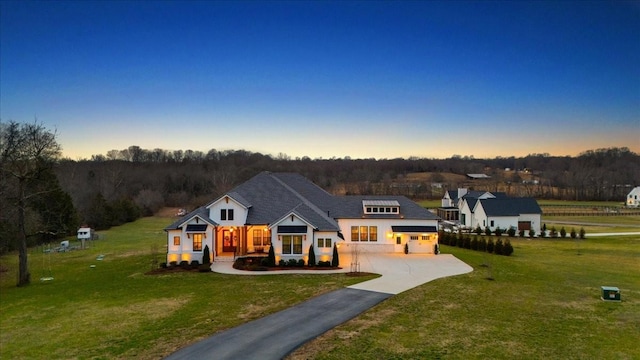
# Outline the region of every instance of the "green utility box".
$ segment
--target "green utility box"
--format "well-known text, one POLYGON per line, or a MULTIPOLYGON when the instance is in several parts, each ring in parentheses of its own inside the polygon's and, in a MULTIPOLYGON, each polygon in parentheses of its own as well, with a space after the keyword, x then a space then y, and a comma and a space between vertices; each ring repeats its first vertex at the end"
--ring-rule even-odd
POLYGON ((601 299, 607 301, 621 301, 620 292, 619 288, 615 287, 607 286, 601 286, 602 294, 601 299))

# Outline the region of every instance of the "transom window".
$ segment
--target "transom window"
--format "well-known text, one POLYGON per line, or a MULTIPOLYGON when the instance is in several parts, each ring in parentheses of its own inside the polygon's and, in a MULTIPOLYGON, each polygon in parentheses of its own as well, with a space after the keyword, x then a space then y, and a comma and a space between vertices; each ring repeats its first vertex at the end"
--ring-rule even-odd
POLYGON ((351 241, 377 241, 377 236, 378 232, 377 230, 377 226, 351 226, 351 241))
POLYGON ((302 254, 302 245, 303 235, 281 235, 282 247, 282 254, 302 254))

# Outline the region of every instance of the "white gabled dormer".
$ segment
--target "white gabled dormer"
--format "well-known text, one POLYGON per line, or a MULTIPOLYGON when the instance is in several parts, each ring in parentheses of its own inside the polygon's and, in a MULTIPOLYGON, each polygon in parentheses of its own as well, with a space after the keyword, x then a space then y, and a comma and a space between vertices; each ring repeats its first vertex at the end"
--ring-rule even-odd
POLYGON ((400 203, 396 200, 363 200, 362 203, 363 209, 363 213, 369 215, 379 215, 400 214, 400 203))
POLYGON ((206 207, 209 209, 209 218, 222 226, 245 226, 249 208, 248 204, 243 204, 243 199, 237 199, 230 195, 226 194, 206 207))

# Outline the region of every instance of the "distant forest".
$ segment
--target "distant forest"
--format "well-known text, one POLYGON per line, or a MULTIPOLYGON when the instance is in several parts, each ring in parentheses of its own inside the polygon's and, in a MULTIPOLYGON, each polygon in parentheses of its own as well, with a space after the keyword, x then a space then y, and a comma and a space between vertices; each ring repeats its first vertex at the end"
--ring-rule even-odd
MULTIPOLYGON (((241 150, 173 151, 160 149, 146 150, 134 145, 126 149, 116 150, 84 160, 61 159, 57 161, 53 169, 60 190, 42 200, 41 207, 50 206, 49 215, 66 213, 64 220, 49 219, 45 223, 66 222, 50 232, 49 238, 43 235, 29 242, 43 241, 74 233, 78 225, 85 224, 97 229, 103 229, 155 213, 166 206, 190 210, 203 205, 262 171, 300 173, 331 193, 372 195, 387 194, 404 195, 415 200, 441 198, 445 191, 465 187, 477 190, 503 191, 513 196, 525 196, 548 199, 620 201, 621 205, 631 188, 640 184, 640 156, 626 148, 609 148, 586 151, 575 157, 562 157, 545 154, 532 154, 525 157, 499 157, 492 159, 477 159, 467 156, 455 156, 445 159, 412 158, 372 159, 333 158, 329 159, 292 158, 284 154, 273 156, 241 150), (481 180, 472 180, 466 174, 485 174, 491 178, 481 180)), ((11 233, 11 222, 4 222, 4 235, 11 233)), ((0 252, 11 249, 10 242, 3 241, 0 252)))

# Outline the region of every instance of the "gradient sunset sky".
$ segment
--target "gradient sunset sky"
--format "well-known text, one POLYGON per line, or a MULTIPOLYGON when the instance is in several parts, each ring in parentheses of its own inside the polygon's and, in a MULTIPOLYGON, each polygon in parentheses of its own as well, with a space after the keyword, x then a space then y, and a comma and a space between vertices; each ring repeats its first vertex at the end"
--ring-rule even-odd
POLYGON ((477 158, 523 156, 534 152, 573 156, 585 150, 624 146, 640 154, 640 2, 535 1, 479 2, 387 1, 237 2, 209 1, 191 2, 113 1, 0 1, 0 121, 32 122, 36 119, 57 132, 65 157, 79 159, 134 145, 147 149, 187 150, 240 149, 274 155, 284 153, 290 156, 372 158, 473 156, 477 158))

